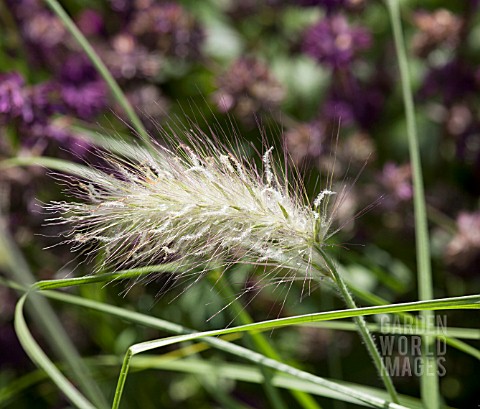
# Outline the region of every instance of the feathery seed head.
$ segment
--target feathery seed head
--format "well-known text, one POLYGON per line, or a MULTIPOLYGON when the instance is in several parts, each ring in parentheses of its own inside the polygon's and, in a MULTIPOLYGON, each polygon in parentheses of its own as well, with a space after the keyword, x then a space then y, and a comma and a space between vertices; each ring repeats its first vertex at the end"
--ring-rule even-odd
POLYGON ((262 158, 263 171, 227 149, 205 139, 203 135, 193 132, 188 145, 176 144, 169 148, 159 146, 154 153, 136 147, 126 157, 104 154, 110 170, 91 169, 77 178, 68 178, 76 196, 86 199, 81 202, 53 202, 46 209, 63 214, 51 222, 70 224, 73 229, 66 235, 75 250, 90 241, 105 249, 107 255, 105 263, 118 269, 122 266, 148 264, 159 259, 180 261, 186 265, 206 263, 213 259, 228 262, 272 263, 276 266, 303 271, 308 276, 309 266, 316 258, 313 247, 325 243, 332 218, 327 215, 328 198, 335 193, 327 189, 321 192, 310 207, 303 187, 297 176, 287 176, 272 161, 271 155, 273 148, 267 149, 262 158))

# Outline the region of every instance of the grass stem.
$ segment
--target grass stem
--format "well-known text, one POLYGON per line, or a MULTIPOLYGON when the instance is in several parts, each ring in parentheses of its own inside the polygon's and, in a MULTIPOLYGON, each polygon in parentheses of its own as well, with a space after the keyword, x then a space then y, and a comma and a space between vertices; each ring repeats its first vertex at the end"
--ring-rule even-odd
MULTIPOLYGON (((389 375, 382 358, 378 350, 365 320, 362 316, 353 317, 358 329, 358 331, 362 338, 368 351, 369 351, 379 375, 383 382, 391 398, 394 403, 399 403, 399 399, 391 378, 389 375)), ((316 249, 322 257, 327 265, 338 288, 348 308, 353 309, 357 308, 354 300, 345 282, 339 273, 330 257, 320 247, 316 247, 316 249)))
MULTIPOLYGON (((387 5, 391 22, 399 67, 404 105, 407 125, 407 133, 413 178, 414 196, 413 196, 415 219, 415 226, 419 300, 428 300, 433 299, 433 288, 430 255, 430 246, 427 222, 426 205, 417 130, 415 118, 415 109, 411 87, 411 81, 407 56, 402 31, 399 2, 398 0, 387 0, 387 5)), ((435 409, 439 407, 439 390, 434 347, 435 338, 430 336, 424 336, 422 344, 422 358, 424 370, 421 377, 421 390, 423 403, 427 409, 435 409)), ((434 317, 434 311, 422 311, 421 316, 426 324, 427 331, 433 325, 434 317)))

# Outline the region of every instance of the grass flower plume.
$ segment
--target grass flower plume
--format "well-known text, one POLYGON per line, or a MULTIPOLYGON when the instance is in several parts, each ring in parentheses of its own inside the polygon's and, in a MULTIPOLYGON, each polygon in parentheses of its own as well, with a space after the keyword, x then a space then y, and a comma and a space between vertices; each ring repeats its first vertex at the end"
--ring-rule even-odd
POLYGON ((92 169, 79 177, 68 179, 69 191, 81 198, 82 202, 55 202, 48 205, 49 210, 62 215, 50 221, 72 225, 72 230, 65 235, 75 250, 87 243, 93 243, 107 251, 105 264, 117 268, 134 265, 146 265, 161 261, 179 260, 184 266, 217 260, 224 263, 243 262, 266 264, 302 271, 309 277, 310 267, 318 256, 314 250, 315 245, 321 246, 328 237, 332 220, 327 213, 328 199, 335 192, 325 189, 310 203, 300 180, 294 169, 289 173, 272 160, 273 147, 259 155, 258 166, 200 132, 190 133, 188 144, 172 143, 170 147, 157 146, 154 151, 128 147, 129 153, 122 157, 108 153, 101 155, 108 165, 102 169, 92 169))
MULTIPOLYGON (((188 144, 172 143, 170 147, 157 146, 148 150, 133 147, 122 156, 105 153, 106 168, 87 169, 80 178, 69 179, 69 183, 79 197, 83 198, 82 202, 58 202, 48 205, 49 210, 62 213, 52 222, 72 224, 73 228, 66 238, 77 248, 92 242, 105 251, 104 267, 108 265, 116 269, 175 261, 178 269, 177 279, 195 271, 202 265, 204 272, 208 271, 210 263, 216 265, 243 262, 272 266, 273 270, 260 279, 265 280, 278 269, 288 269, 293 273, 277 279, 277 284, 285 281, 318 279, 323 275, 331 278, 349 308, 355 309, 356 305, 346 284, 323 248, 329 236, 333 216, 342 200, 336 200, 331 212, 328 208, 329 198, 336 193, 327 188, 321 191, 313 201, 309 201, 296 169, 279 166, 272 158, 273 146, 258 156, 258 165, 227 148, 198 130, 187 132, 188 144)), ((354 317, 358 330, 393 401, 398 402, 395 389, 363 317, 354 317)))

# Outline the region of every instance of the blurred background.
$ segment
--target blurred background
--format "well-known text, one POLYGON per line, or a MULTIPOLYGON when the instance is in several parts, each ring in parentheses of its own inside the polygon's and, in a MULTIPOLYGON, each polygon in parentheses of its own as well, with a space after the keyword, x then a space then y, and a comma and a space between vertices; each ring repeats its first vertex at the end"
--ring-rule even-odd
MULTIPOLYGON (((341 230, 332 240, 333 251, 351 282, 392 302, 417 300, 416 267, 411 178, 404 111, 391 28, 384 2, 371 0, 207 0, 203 1, 105 0, 68 0, 61 3, 119 83, 154 139, 160 136, 159 128, 168 123, 198 122, 200 127, 217 129, 219 138, 234 142, 235 135, 261 149, 263 134, 268 143, 283 147, 301 171, 309 196, 315 198, 322 180, 333 171, 334 187, 347 186, 348 194, 335 219, 341 230)), ((480 231, 480 33, 478 1, 402 1, 404 29, 409 54, 424 173, 433 258, 435 298, 479 293, 480 231)), ((116 138, 129 138, 128 119, 110 94, 107 86, 62 23, 41 0, 7 0, 0 3, 0 160, 18 157, 47 156, 78 162, 96 162, 96 132, 116 138)), ((92 262, 80 263, 66 246, 43 248, 60 242, 60 228, 48 227, 39 203, 65 198, 60 188, 42 167, 0 167, 0 213, 7 233, 22 252, 37 280, 79 276, 92 272, 92 262)), ((236 315, 223 308, 227 302, 207 278, 183 292, 181 287, 172 288, 166 296, 159 296, 165 283, 161 277, 140 285, 87 286, 73 291, 87 297, 153 315, 200 330, 229 325, 236 315)), ((358 383, 380 386, 363 345, 355 333, 302 327, 278 330, 268 336, 285 359, 315 373, 358 383)), ((0 389, 16 382, 20 392, 0 403, 0 407, 31 408, 61 408, 69 406, 53 384, 43 378, 31 381, 34 367, 19 345, 12 325, 17 293, 0 285, 0 389)), ((301 283, 285 289, 266 285, 245 267, 230 278, 238 294, 250 288, 241 299, 255 320, 341 308, 342 303, 318 287, 305 295, 301 283)), ((122 356, 129 344, 166 335, 66 305, 54 304, 64 326, 82 355, 115 354, 122 356)), ((144 371, 129 376, 124 408, 176 407, 197 408, 222 407, 199 383, 196 375, 157 371, 144 371)), ((478 406, 478 361, 450 347, 446 356, 446 375, 441 378, 441 391, 448 404, 458 407, 478 406)), ((261 387, 244 383, 222 385, 238 400, 255 408, 269 407, 261 387)), ((448 313, 448 326, 479 327, 473 313, 448 313)), ((119 368, 115 365, 97 370, 105 390, 112 391, 119 368)), ((395 377, 400 392, 419 395, 418 378, 395 377)), ((0 274, 9 276, 0 252, 0 274)), ((221 352, 207 351, 207 357, 221 360, 221 352)), ((334 403, 319 399, 326 409, 334 403)))

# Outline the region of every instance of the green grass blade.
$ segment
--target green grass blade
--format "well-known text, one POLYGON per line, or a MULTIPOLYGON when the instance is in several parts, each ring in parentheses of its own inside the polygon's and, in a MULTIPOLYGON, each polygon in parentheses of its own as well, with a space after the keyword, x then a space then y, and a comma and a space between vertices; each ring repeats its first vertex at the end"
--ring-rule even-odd
MULTIPOLYGON (((36 283, 37 287, 44 289, 51 289, 65 287, 78 284, 88 284, 88 283, 109 281, 117 279, 137 277, 139 273, 149 273, 163 267, 168 271, 168 265, 162 265, 160 266, 152 266, 140 269, 126 270, 121 272, 102 274, 94 276, 60 280, 50 280, 36 283)), ((469 329, 447 327, 444 332, 434 329, 430 329, 432 335, 437 335, 438 339, 480 360, 480 351, 469 345, 453 337, 472 339, 478 339, 480 336, 480 331, 469 329)), ((346 322, 322 322, 303 324, 342 330, 347 330, 356 331, 357 329, 354 324, 346 322)), ((355 294, 360 298, 374 304, 387 304, 387 301, 377 296, 355 289, 355 294)), ((176 333, 188 330, 182 327, 170 324, 165 327, 165 323, 160 320, 160 324, 157 328, 169 330, 176 333)), ((400 317, 405 316, 416 326, 416 317, 405 313, 399 313, 400 317)), ((425 331, 418 325, 413 330, 414 334, 422 335, 425 331)), ((380 325, 368 324, 372 331, 376 331, 380 329, 380 325)), ((395 333, 401 333, 402 329, 393 328, 395 333)), ((120 316, 123 310, 119 310, 120 316)), ((144 326, 149 324, 143 322, 144 326)), ((67 302, 69 300, 62 300, 67 302)))
MULTIPOLYGON (((240 321, 241 324, 245 324, 252 323, 253 321, 235 296, 229 282, 219 270, 215 270, 209 277, 216 283, 220 293, 224 299, 234 300, 228 304, 229 309, 232 309, 236 320, 240 321)), ((271 380, 273 373, 259 363, 259 367, 263 376, 263 381, 262 386, 269 401, 272 407, 278 409, 287 409, 286 405, 283 400, 280 393, 276 387, 272 384, 271 380)), ((245 340, 247 347, 255 351, 260 352, 271 358, 271 355, 276 355, 272 346, 263 338, 262 334, 251 334, 251 336, 245 340)))
MULTIPOLYGON (((447 299, 408 303, 377 307, 371 307, 320 313, 249 324, 236 327, 185 335, 174 336, 162 339, 135 344, 128 349, 122 367, 115 394, 114 409, 119 407, 120 402, 131 361, 133 356, 154 349, 182 342, 195 340, 205 337, 211 337, 231 333, 247 331, 272 329, 272 327, 297 324, 304 322, 328 319, 327 317, 334 319, 367 315, 374 310, 378 313, 413 311, 419 311, 430 309, 473 308, 480 309, 480 295, 475 296, 454 297, 447 299)), ((375 398, 367 394, 349 389, 316 376, 289 366, 249 350, 246 358, 274 369, 293 375, 300 379, 308 380, 341 393, 346 393, 373 407, 384 407, 397 408, 402 406, 398 404, 375 398)))
MULTIPOLYGON (((382 314, 398 312, 406 312, 432 310, 461 309, 480 309, 480 295, 474 295, 470 296, 455 297, 426 301, 420 301, 390 305, 386 306, 366 307, 353 309, 332 311, 302 315, 265 321, 217 330, 171 337, 165 339, 140 343, 130 348, 134 354, 180 342, 191 341, 199 338, 216 336, 233 333, 252 331, 264 331, 287 326, 320 321, 341 319, 367 315, 382 314)), ((125 312, 126 315, 131 312, 125 312)))
POLYGON ((18 300, 15 310, 15 330, 19 340, 23 348, 30 358, 38 367, 43 369, 71 402, 77 407, 81 409, 95 409, 95 406, 86 399, 65 377, 50 360, 36 342, 29 331, 23 315, 23 308, 27 297, 29 293, 27 293, 18 300))
MULTIPOLYGON (((428 232, 426 208, 421 163, 415 117, 415 112, 408 61, 403 37, 401 24, 399 0, 387 0, 387 4, 393 31, 396 52, 399 66, 404 104, 407 124, 407 132, 410 156, 413 176, 415 225, 418 277, 418 288, 420 300, 428 300, 433 298, 433 290, 430 255, 430 245, 428 232)), ((423 401, 426 408, 436 409, 440 406, 439 397, 439 384, 437 375, 435 353, 435 338, 424 335, 422 345, 422 359, 425 370, 421 373, 421 388, 423 401)), ((433 312, 425 310, 422 315, 426 323, 432 322, 433 312)))
MULTIPOLYGON (((366 323, 369 330, 373 332, 379 332, 383 334, 414 335, 426 335, 442 337, 444 335, 437 335, 441 332, 447 335, 457 338, 475 340, 480 340, 480 330, 476 329, 452 327, 433 327, 428 330, 418 327, 405 328, 404 326, 389 325, 387 329, 383 328, 381 324, 366 323)), ((357 330, 356 325, 350 322, 346 322, 326 321, 328 322, 323 322, 304 324, 305 326, 352 332, 357 330)))
POLYGON ((69 303, 107 313, 135 323, 180 334, 187 334, 184 339, 167 343, 183 342, 197 338, 222 335, 232 333, 254 331, 265 331, 286 326, 307 324, 324 321, 335 320, 360 316, 429 310, 474 309, 480 309, 480 295, 475 295, 456 297, 426 301, 420 301, 379 306, 314 313, 253 323, 240 326, 204 332, 193 335, 187 333, 192 331, 187 328, 161 319, 127 310, 75 296, 54 291, 45 291, 41 293, 51 299, 69 303))
MULTIPOLYGON (((229 328, 217 331, 188 335, 181 337, 170 337, 165 340, 136 345, 136 352, 140 352, 148 343, 147 351, 151 348, 174 343, 222 333, 231 332, 248 331, 254 329, 260 330, 271 329, 278 326, 279 320, 281 326, 287 325, 286 320, 291 320, 291 324, 308 323, 318 319, 346 318, 355 314, 359 315, 392 312, 419 310, 423 308, 480 308, 480 296, 466 296, 434 301, 399 304, 393 306, 360 308, 354 311, 345 310, 315 314, 285 319, 281 319, 260 323, 233 328, 229 328)), ((179 334, 185 334, 192 331, 190 329, 153 317, 101 303, 71 295, 54 291, 43 291, 44 295, 52 299, 92 309, 109 314, 113 316, 139 324, 179 334)), ((244 348, 216 339, 206 338, 202 340, 221 350, 257 362, 259 356, 244 348)), ((278 370, 278 365, 273 368, 278 370)), ((307 378, 314 375, 308 374, 307 378)))
MULTIPOLYGON (((405 409, 406 407, 369 394, 354 388, 347 387, 339 383, 322 378, 300 370, 252 351, 246 350, 244 358, 256 363, 260 363, 266 367, 288 374, 302 381, 307 381, 337 393, 349 396, 357 401, 365 404, 370 407, 379 408, 405 409)), ((146 349, 145 346, 146 343, 134 345, 129 348, 124 360, 116 391, 116 399, 111 409, 118 409, 121 396, 132 358, 137 354, 156 347, 157 342, 163 341, 151 341, 146 349)), ((237 348, 236 344, 231 347, 237 348)))
POLYGON ((28 157, 18 157, 7 159, 0 161, 0 169, 5 169, 10 167, 23 166, 38 166, 74 175, 81 176, 98 172, 93 169, 84 165, 78 164, 68 161, 50 157, 30 156, 28 157))
MULTIPOLYGON (((42 297, 35 297, 26 307, 30 316, 34 318, 39 329, 51 348, 59 358, 68 363, 68 368, 72 377, 79 386, 84 394, 99 408, 104 408, 108 406, 106 400, 97 384, 93 381, 89 375, 89 369, 83 365, 82 361, 75 347, 65 332, 62 326, 50 305, 42 297)), ((3 221, 0 216, 0 261, 2 264, 2 268, 12 279, 23 287, 28 287, 33 283, 35 279, 23 255, 16 245, 5 226, 3 221)))
MULTIPOLYGON (((144 267, 108 273, 98 274, 92 276, 64 279, 38 281, 34 286, 41 290, 51 290, 73 286, 112 281, 124 279, 138 278, 144 275, 161 272, 175 271, 176 263, 169 263, 160 265, 144 267)), ((480 331, 473 329, 448 327, 446 333, 441 333, 435 327, 428 330, 422 329, 422 323, 414 316, 407 313, 394 313, 401 318, 405 318, 415 326, 412 330, 414 335, 421 335, 425 334, 434 335, 441 341, 480 360, 480 351, 477 349, 455 338, 474 339, 480 339, 480 331)), ((388 301, 377 296, 350 285, 351 289, 358 298, 377 306, 388 305, 388 301)), ((340 322, 325 322, 317 323, 303 324, 341 330, 348 330, 352 331, 356 330, 356 326, 352 323, 340 322)), ((381 327, 377 324, 366 324, 373 331, 378 331, 381 327)), ((263 353, 274 359, 279 358, 272 355, 273 351, 268 352, 264 345, 263 353)), ((395 333, 402 333, 402 328, 395 328, 395 333)))
MULTIPOLYGON (((74 286, 106 282, 125 279, 138 278, 145 275, 162 272, 174 272, 179 266, 174 262, 165 264, 149 266, 108 273, 97 274, 92 276, 79 277, 64 279, 48 280, 44 280, 36 282, 34 287, 40 290, 50 290, 74 286)), ((408 319, 413 327, 408 328, 402 327, 390 326, 388 331, 382 328, 380 324, 367 323, 368 328, 372 331, 376 332, 385 331, 385 333, 394 334, 428 335, 437 336, 449 343, 451 337, 476 340, 480 339, 480 330, 476 329, 465 328, 445 327, 445 334, 439 335, 440 329, 435 327, 428 329, 422 328, 422 323, 414 316, 407 313, 398 313, 399 316, 408 319)), ((355 324, 347 322, 316 322, 302 325, 338 330, 355 331, 357 328, 355 324)), ((367 293, 356 288, 351 288, 357 296, 375 305, 388 305, 387 301, 377 296, 367 293)), ((262 352, 274 359, 279 359, 279 357, 269 343, 263 337, 256 340, 264 339, 261 341, 256 341, 261 344, 262 352)), ((254 321, 248 318, 248 315, 243 308, 235 308, 236 314, 247 314, 241 318, 244 323, 251 323, 254 321)), ((474 348, 473 356, 480 360, 480 352, 474 348)), ((454 346, 456 340, 452 339, 451 345, 454 346)), ((463 350, 463 345, 457 349, 463 350)))
MULTIPOLYGON (((230 344, 222 340, 210 338, 203 339, 203 341, 219 349, 254 362, 260 362, 269 368, 282 371, 305 380, 309 380, 318 385, 353 396, 358 396, 361 402, 367 402, 374 407, 387 407, 388 402, 384 400, 370 397, 362 393, 358 394, 348 388, 344 388, 335 384, 289 366, 267 358, 262 355, 236 345, 230 344)), ((45 291, 41 293, 50 298, 93 309, 107 313, 111 315, 143 325, 176 333, 183 333, 192 332, 189 329, 167 321, 131 311, 127 311, 121 308, 97 302, 68 294, 52 291, 45 291)), ((127 354, 124 363, 122 367, 120 381, 124 382, 127 376, 131 355, 127 354)), ((121 389, 116 391, 116 404, 120 404, 121 389)), ((403 408, 403 406, 397 405, 392 405, 391 408, 403 408)))
MULTIPOLYGON (((180 265, 179 263, 172 262, 170 263, 141 267, 125 270, 121 270, 114 272, 97 274, 89 276, 77 277, 65 279, 46 280, 42 280, 35 283, 34 287, 40 290, 49 290, 75 286, 119 280, 137 278, 147 275, 164 272, 165 273, 171 273, 177 271, 180 265)), ((180 266, 185 267, 184 262, 180 266)))
POLYGON ((114 133, 115 137, 106 135, 112 132, 108 130, 106 131, 102 129, 91 129, 86 127, 86 125, 73 125, 69 127, 72 132, 87 142, 98 147, 103 148, 109 152, 122 156, 127 157, 133 152, 146 150, 134 142, 131 142, 128 135, 122 134, 115 130, 114 133))
MULTIPOLYGON (((167 370, 198 374, 214 373, 219 377, 243 382, 254 383, 263 383, 263 375, 257 366, 243 364, 222 362, 212 363, 208 361, 199 359, 177 360, 166 359, 162 356, 150 355, 134 356, 130 364, 132 368, 144 370, 149 369, 167 370)), ((364 406, 368 405, 347 395, 339 393, 330 389, 281 373, 276 373, 272 378, 272 382, 276 387, 306 392, 331 399, 339 400, 364 406)), ((333 381, 352 389, 361 390, 382 399, 388 399, 388 394, 379 389, 346 382, 333 381)), ((421 409, 423 404, 417 399, 405 396, 400 396, 401 403, 411 408, 416 408, 421 409)), ((102 356, 95 359, 100 366, 103 362, 105 365, 116 366, 120 365, 117 357, 109 356, 102 356)))
MULTIPOLYGON (((437 339, 448 344, 449 345, 480 360, 480 350, 479 350, 464 342, 454 338, 450 336, 445 337, 441 336, 437 336, 437 339)), ((369 303, 375 305, 387 305, 390 303, 388 301, 376 295, 360 289, 360 288, 350 285, 350 289, 356 294, 356 296, 369 303)), ((420 321, 416 316, 406 313, 396 313, 396 315, 402 319, 408 320, 408 322, 412 322, 417 325, 420 321)))
MULTIPOLYGON (((438 309, 467 308, 478 309, 480 305, 480 296, 477 295, 422 302, 417 302, 377 307, 360 308, 354 311, 345 310, 314 314, 270 321, 216 331, 191 335, 186 338, 173 337, 162 340, 162 344, 180 342, 210 335, 217 335, 221 333, 270 329, 280 326, 309 323, 320 320, 346 318, 351 316, 381 313, 415 311, 427 308, 438 309)), ((45 291, 41 293, 49 298, 92 309, 143 325, 164 330, 178 334, 185 334, 192 331, 190 329, 156 318, 86 299, 54 291, 45 291)), ((259 356, 244 348, 217 339, 207 338, 202 340, 221 350, 257 362, 259 356)), ((281 370, 286 369, 279 363, 275 364, 276 360, 266 361, 274 365, 273 369, 281 370)), ((160 345, 149 342, 146 350, 160 345)), ((135 346, 136 352, 140 352, 144 344, 135 346)), ((305 375, 306 379, 314 375, 308 374, 298 374, 301 376, 305 375)), ((298 370, 293 368, 294 372, 298 370)))

